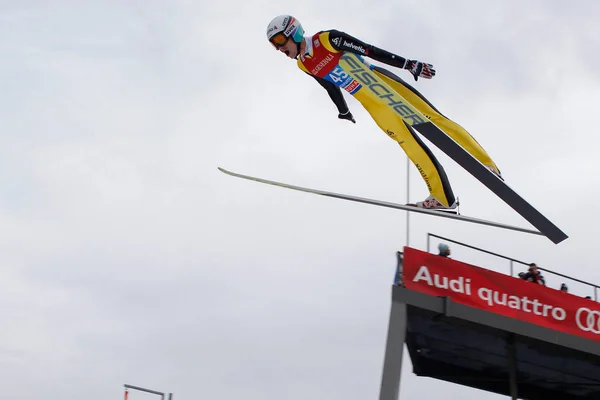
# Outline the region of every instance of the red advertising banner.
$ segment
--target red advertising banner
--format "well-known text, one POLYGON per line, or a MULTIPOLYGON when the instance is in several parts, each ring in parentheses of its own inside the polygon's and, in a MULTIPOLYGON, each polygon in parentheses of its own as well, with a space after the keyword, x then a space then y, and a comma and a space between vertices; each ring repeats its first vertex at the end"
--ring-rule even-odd
POLYGON ((449 297, 455 302, 556 330, 593 340, 600 341, 600 303, 521 279, 411 248, 405 247, 402 275, 403 285, 409 289, 431 295, 449 297))

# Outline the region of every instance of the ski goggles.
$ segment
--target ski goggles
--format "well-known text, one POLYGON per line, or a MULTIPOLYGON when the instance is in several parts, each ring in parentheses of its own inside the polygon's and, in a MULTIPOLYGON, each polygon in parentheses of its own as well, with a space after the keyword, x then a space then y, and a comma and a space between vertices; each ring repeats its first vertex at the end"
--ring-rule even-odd
POLYGON ((270 41, 272 44, 277 50, 286 44, 289 39, 283 32, 280 32, 271 37, 270 41))

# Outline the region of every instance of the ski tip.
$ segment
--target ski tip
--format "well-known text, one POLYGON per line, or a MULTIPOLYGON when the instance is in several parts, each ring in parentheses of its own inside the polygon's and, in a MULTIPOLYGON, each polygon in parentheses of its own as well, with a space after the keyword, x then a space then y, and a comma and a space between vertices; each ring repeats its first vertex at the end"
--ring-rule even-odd
POLYGON ((248 179, 249 178, 245 176, 231 171, 227 170, 226 169, 221 167, 217 167, 219 171, 220 171, 225 174, 230 176, 244 178, 248 179))

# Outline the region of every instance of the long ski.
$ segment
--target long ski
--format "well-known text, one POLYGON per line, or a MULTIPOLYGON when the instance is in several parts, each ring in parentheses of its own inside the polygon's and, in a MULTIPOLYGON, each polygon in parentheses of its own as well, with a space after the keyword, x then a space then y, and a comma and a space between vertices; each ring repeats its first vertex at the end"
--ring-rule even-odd
POLYGON ((557 244, 568 238, 566 234, 542 214, 487 168, 465 150, 443 131, 431 122, 419 124, 411 126, 415 129, 466 170, 535 227, 553 242, 557 244))
MULTIPOLYGON (((397 92, 386 89, 383 84, 355 54, 349 53, 344 53, 339 62, 342 67, 350 76, 363 85, 370 92, 384 101, 403 119, 407 126, 414 128, 465 169, 552 241, 556 244, 566 239, 568 236, 500 179, 466 151, 424 114, 397 92)), ((403 81, 389 71, 385 71, 385 75, 397 81, 403 81)), ((370 66, 376 71, 383 73, 384 70, 375 66, 370 66)))
POLYGON ((335 193, 321 190, 302 187, 255 177, 232 172, 218 166, 220 171, 228 175, 261 183, 318 195, 373 205, 419 213, 439 217, 446 218, 494 227, 543 236, 543 233, 537 231, 491 221, 461 215, 438 211, 425 209, 412 206, 365 198, 342 194, 335 193))

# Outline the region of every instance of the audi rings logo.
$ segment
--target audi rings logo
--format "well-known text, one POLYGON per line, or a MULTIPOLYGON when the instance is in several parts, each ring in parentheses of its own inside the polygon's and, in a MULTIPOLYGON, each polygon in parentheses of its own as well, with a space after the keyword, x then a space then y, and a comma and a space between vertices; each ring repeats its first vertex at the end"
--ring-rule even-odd
POLYGON ((591 332, 595 334, 600 334, 600 311, 588 309, 588 308, 583 307, 578 309, 575 318, 577 326, 583 331, 587 332, 591 332))

